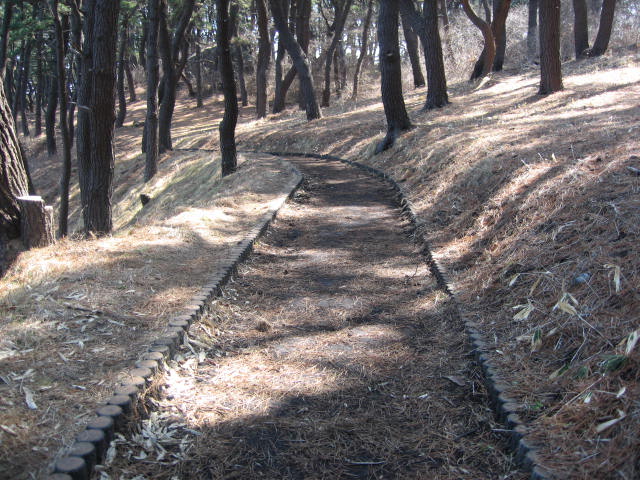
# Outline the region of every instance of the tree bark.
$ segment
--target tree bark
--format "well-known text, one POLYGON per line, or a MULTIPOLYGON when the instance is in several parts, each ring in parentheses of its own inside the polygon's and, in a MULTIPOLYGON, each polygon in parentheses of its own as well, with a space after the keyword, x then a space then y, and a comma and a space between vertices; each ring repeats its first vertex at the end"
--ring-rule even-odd
POLYGON ((31 248, 44 247, 54 243, 53 222, 53 208, 45 206, 44 202, 40 196, 21 196, 16 199, 20 205, 21 227, 21 237, 26 248, 31 248))
POLYGON ((588 29, 588 10, 586 0, 573 0, 574 20, 574 43, 576 59, 584 58, 589 48, 588 29))
POLYGON ((373 0, 369 0, 366 16, 364 21, 361 39, 361 46, 360 50, 354 71, 353 81, 352 100, 356 100, 358 93, 358 87, 360 71, 365 57, 367 53, 367 46, 373 9, 373 0))
POLYGON ((412 127, 405 106, 402 89, 401 61, 398 36, 399 10, 398 2, 394 0, 380 0, 378 24, 379 58, 381 77, 381 92, 387 125, 387 135, 376 147, 377 154, 391 147, 400 133, 412 127))
POLYGON ((115 81, 117 38, 117 23, 120 3, 109 0, 85 0, 85 31, 83 49, 82 84, 79 93, 80 109, 86 109, 85 114, 79 115, 78 130, 78 161, 82 208, 85 232, 99 235, 109 233, 112 229, 111 201, 114 166, 113 140, 115 116, 115 81))
POLYGON ((401 15, 403 32, 408 55, 409 55, 413 75, 414 87, 417 88, 425 86, 425 80, 421 70, 420 61, 418 51, 418 39, 416 34, 411 27, 410 19, 408 17, 406 9, 401 9, 401 15))
MULTIPOLYGON (((52 74, 49 79, 49 88, 47 104, 45 115, 45 126, 47 151, 50 156, 57 154, 57 147, 55 133, 55 121, 58 99, 57 75, 52 74)), ((55 64, 51 67, 55 73, 55 64)))
POLYGON ((127 87, 129 94, 129 102, 132 103, 137 101, 137 97, 135 89, 135 83, 132 71, 131 66, 130 58, 125 58, 124 65, 125 73, 125 77, 127 81, 127 87))
POLYGON ((157 167, 159 151, 159 147, 158 136, 159 132, 158 125, 158 99, 159 69, 158 46, 160 5, 160 0, 148 0, 147 5, 147 35, 146 48, 147 98, 147 108, 144 134, 145 152, 146 157, 145 164, 144 182, 148 182, 157 172, 157 167))
POLYGON ((300 80, 300 85, 305 101, 305 107, 307 119, 310 120, 316 119, 321 117, 320 109, 317 102, 309 67, 306 56, 297 42, 289 30, 283 8, 280 0, 270 0, 270 4, 276 28, 283 40, 283 44, 291 57, 300 80))
POLYGON ((55 28, 56 50, 56 63, 58 91, 62 92, 60 99, 59 120, 63 146, 62 172, 61 176, 59 189, 60 197, 60 205, 58 229, 60 237, 65 237, 68 233, 69 188, 71 173, 71 146, 67 113, 66 75, 64 62, 65 58, 65 50, 63 30, 58 11, 59 0, 50 0, 49 4, 53 18, 55 28))
POLYGON ((563 89, 560 55, 560 0, 540 0, 539 11, 540 39, 540 54, 541 80, 538 94, 545 95, 559 91, 563 89))
POLYGON ((415 10, 415 6, 412 0, 401 0, 400 7, 405 14, 413 29, 421 40, 423 47, 427 76, 428 90, 424 110, 443 107, 449 103, 441 42, 439 34, 436 0, 425 0, 423 7, 423 17, 415 10))
POLYGON ((19 84, 17 94, 17 105, 21 115, 22 132, 24 136, 29 136, 29 127, 26 115, 26 106, 27 85, 29 77, 29 73, 31 60, 32 42, 28 40, 23 51, 23 58, 19 84))
POLYGON ((331 67, 335 51, 341 39, 344 28, 353 0, 344 0, 341 2, 335 2, 336 7, 335 12, 333 37, 326 53, 324 73, 324 88, 322 94, 322 99, 321 106, 325 107, 330 105, 331 87, 331 67))
POLYGON ((268 23, 268 15, 265 0, 255 0, 257 12, 257 24, 259 36, 259 44, 256 75, 256 112, 257 118, 262 118, 266 117, 267 107, 267 84, 268 72, 271 55, 271 43, 269 38, 268 23))
POLYGON ((474 67, 470 80, 473 80, 488 75, 491 71, 496 52, 495 40, 491 26, 491 24, 479 18, 470 5, 468 0, 462 0, 462 4, 464 12, 471 21, 481 32, 483 36, 484 42, 483 50, 479 58, 474 67), (479 63, 481 59, 483 63, 479 63), (478 70, 479 64, 481 68, 478 70))
POLYGON ((115 125, 117 129, 123 126, 127 111, 127 103, 125 91, 125 53, 127 46, 127 20, 123 19, 121 26, 120 39, 120 43, 118 52, 117 73, 117 86, 118 108, 115 125))
POLYGON ((3 17, 2 30, 0 33, 0 76, 2 80, 4 80, 7 57, 7 51, 9 36, 10 26, 13 13, 14 0, 5 0, 4 5, 4 12, 3 17))
POLYGON ((496 44, 496 54, 493 63, 493 71, 502 71, 505 57, 506 47, 506 22, 512 0, 494 0, 493 5, 493 16, 492 27, 494 35, 494 39, 496 44))
POLYGON ((2 133, 0 139, 0 235, 5 235, 9 238, 17 238, 20 234, 20 210, 17 198, 29 194, 28 180, 21 151, 15 130, 15 126, 9 105, 7 101, 3 87, 0 82, 0 129, 2 133))
POLYGON ((195 45, 195 66, 196 88, 196 108, 203 108, 203 94, 202 71, 202 59, 201 50, 199 42, 199 32, 196 32, 195 45))
POLYGON ((591 57, 602 56, 607 50, 612 30, 616 4, 616 0, 603 0, 598 31, 597 35, 592 48, 587 54, 591 57))
POLYGON ((537 22, 538 14, 538 0, 529 0, 528 5, 528 19, 527 42, 527 54, 530 61, 534 60, 538 54, 538 26, 537 22))
POLYGON ((236 86, 234 79, 233 64, 231 56, 229 9, 229 0, 217 0, 217 39, 223 88, 225 109, 222 121, 219 126, 222 177, 236 172, 237 162, 235 138, 235 130, 238 114, 238 108, 236 86))
POLYGON ((185 0, 172 39, 170 36, 167 17, 166 5, 163 1, 160 12, 160 20, 159 47, 162 60, 163 72, 159 113, 159 146, 160 152, 172 149, 171 128, 173 113, 175 108, 177 84, 187 59, 181 56, 182 45, 185 40, 185 34, 195 7, 195 0, 185 0))

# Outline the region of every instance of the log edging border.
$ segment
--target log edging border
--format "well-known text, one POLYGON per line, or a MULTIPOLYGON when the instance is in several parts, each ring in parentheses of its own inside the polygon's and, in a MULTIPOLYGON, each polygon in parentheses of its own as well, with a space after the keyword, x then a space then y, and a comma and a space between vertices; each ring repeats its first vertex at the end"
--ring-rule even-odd
POLYGON ((237 271, 237 267, 249 256, 256 241, 263 236, 282 207, 295 193, 305 179, 298 169, 289 164, 294 177, 284 186, 285 192, 272 202, 270 207, 260 219, 231 250, 229 257, 221 262, 207 283, 191 298, 184 310, 169 320, 160 337, 156 338, 145 352, 140 352, 139 359, 127 372, 120 383, 114 389, 113 395, 106 399, 96 410, 96 416, 87 422, 84 430, 77 435, 74 442, 65 455, 54 461, 53 473, 48 476, 48 480, 89 480, 93 472, 94 466, 102 460, 115 433, 123 430, 128 425, 136 406, 137 400, 148 391, 152 381, 164 367, 167 360, 175 358, 177 349, 192 324, 200 320, 208 310, 212 300, 221 295, 222 289, 237 271))

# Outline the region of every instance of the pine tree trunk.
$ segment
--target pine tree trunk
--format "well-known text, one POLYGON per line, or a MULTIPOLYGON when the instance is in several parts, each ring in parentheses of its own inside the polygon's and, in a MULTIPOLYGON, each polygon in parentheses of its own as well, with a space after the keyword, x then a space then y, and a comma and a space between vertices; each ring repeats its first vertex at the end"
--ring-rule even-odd
POLYGON ((271 55, 271 44, 269 39, 268 22, 268 17, 265 0, 255 0, 257 12, 257 23, 259 35, 259 44, 256 75, 256 110, 257 118, 261 118, 266 117, 267 107, 267 84, 268 72, 271 55))
POLYGON ((539 90, 539 94, 543 95, 550 94, 563 89, 560 56, 560 0, 540 0, 539 11, 540 39, 540 56, 541 78, 539 90))
POLYGON ((589 48, 588 31, 588 10, 586 0, 573 0, 574 20, 574 42, 576 59, 584 58, 589 48))
POLYGON ((280 0, 270 0, 270 3, 275 25, 279 33, 283 40, 284 45, 293 61, 296 70, 299 77, 302 93, 305 99, 305 108, 308 121, 322 117, 318 106, 308 63, 305 55, 300 46, 295 40, 288 27, 285 15, 280 0))
POLYGON ((56 73, 58 85, 58 90, 63 93, 60 98, 59 120, 63 146, 62 173, 60 181, 60 205, 58 229, 60 237, 65 237, 68 233, 69 188, 71 173, 71 147, 67 114, 66 74, 64 62, 65 60, 65 50, 63 30, 58 13, 58 0, 50 0, 50 6, 53 18, 55 28, 56 50, 56 73))
POLYGON ((496 51, 495 41, 492 29, 491 24, 479 18, 470 5, 468 0, 462 0, 462 4, 464 12, 472 22, 481 32, 483 36, 484 42, 483 50, 477 62, 475 63, 473 71, 470 78, 472 80, 488 75, 491 71, 496 51))
MULTIPOLYGON (((45 126, 47 151, 50 156, 57 154, 57 149, 55 133, 55 121, 58 99, 57 75, 52 74, 49 79, 49 91, 45 116, 45 126)), ((51 67, 55 69, 55 64, 51 67)))
POLYGON ((370 0, 367 9, 367 13, 364 21, 361 39, 361 46, 354 72, 353 83, 352 100, 356 100, 358 93, 358 87, 360 71, 367 52, 367 47, 369 35, 369 31, 373 9, 373 0, 370 0))
POLYGON ((148 0, 147 5, 147 34, 146 45, 147 49, 145 57, 146 58, 147 88, 147 109, 145 125, 144 146, 144 150, 146 155, 144 179, 145 182, 149 181, 157 172, 158 157, 159 153, 158 131, 158 96, 159 74, 158 44, 160 0, 148 0))
POLYGON ((197 108, 203 108, 203 94, 202 71, 202 62, 201 49, 199 43, 199 36, 200 35, 196 34, 195 53, 195 65, 196 87, 196 94, 197 108))
POLYGON ((616 4, 616 0, 603 0, 598 31, 597 35, 592 48, 589 52, 590 57, 602 56, 607 50, 612 30, 616 4))
POLYGON ((118 107, 115 126, 118 128, 123 126, 127 111, 127 104, 125 90, 125 55, 127 40, 127 30, 125 22, 121 25, 120 42, 118 54, 117 73, 117 85, 118 107))
POLYGON ((380 153, 393 145, 399 133, 410 128, 411 124, 406 111, 402 89, 401 58, 399 48, 398 29, 399 25, 399 6, 396 0, 381 0, 379 9, 378 26, 379 60, 381 75, 381 92, 387 125, 387 134, 385 138, 376 148, 376 153, 380 153))
POLYGON ((530 61, 534 60, 538 54, 538 26, 537 22, 538 14, 538 0, 529 0, 528 7, 528 19, 527 42, 527 54, 530 61))
POLYGON ((99 234, 109 233, 112 229, 111 201, 114 160, 113 141, 115 116, 117 24, 120 3, 109 0, 85 0, 85 31, 83 49, 82 84, 79 90, 79 103, 87 109, 78 119, 78 161, 82 208, 85 232, 99 234))
MULTIPOLYGON (((0 84, 0 128, 3 133, 0 137, 0 170, 2 174, 0 178, 0 233, 10 238, 17 238, 20 234, 20 209, 17 198, 29 194, 28 179, 26 173, 11 111, 5 95, 4 89, 0 84)), ((0 263, 4 260, 0 258, 0 263)))
POLYGON ((425 80, 422 73, 418 51, 418 37, 411 27, 410 21, 407 17, 406 9, 402 9, 401 12, 402 25, 405 43, 410 60, 413 76, 414 87, 417 88, 425 86, 425 80))
POLYGON ((125 58, 124 66, 125 70, 125 74, 127 82, 127 87, 129 94, 129 102, 132 103, 137 101, 137 97, 135 89, 135 83, 133 75, 131 68, 131 63, 129 59, 125 58))
POLYGON ((330 105, 331 86, 331 67, 335 51, 341 39, 344 28, 353 0, 345 0, 342 5, 342 9, 336 6, 336 17, 334 22, 335 26, 332 40, 327 50, 325 59, 324 80, 324 88, 322 94, 322 100, 321 105, 325 107, 330 105))
POLYGON ((238 114, 238 108, 236 86, 234 79, 233 65, 231 56, 229 14, 229 0, 217 0, 217 41, 219 52, 221 74, 223 86, 225 109, 223 118, 219 126, 220 144, 222 158, 221 163, 222 177, 236 172, 237 162, 235 138, 235 130, 238 114))
POLYGON ((0 35, 0 78, 5 78, 5 73, 7 58, 7 52, 11 20, 13 15, 13 7, 15 0, 5 0, 4 5, 4 10, 2 28, 0 35))

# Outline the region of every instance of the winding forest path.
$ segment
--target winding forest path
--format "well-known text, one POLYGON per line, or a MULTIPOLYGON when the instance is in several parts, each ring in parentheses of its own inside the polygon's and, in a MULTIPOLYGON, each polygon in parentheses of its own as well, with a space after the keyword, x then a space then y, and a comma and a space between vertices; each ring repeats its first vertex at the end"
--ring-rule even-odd
POLYGON ((169 372, 160 417, 170 431, 181 432, 172 447, 164 447, 181 462, 124 459, 115 461, 111 468, 155 478, 258 478, 289 479, 386 478, 525 479, 512 463, 496 427, 462 325, 448 296, 442 292, 408 235, 391 193, 382 182, 341 163, 306 159, 294 159, 306 179, 304 186, 284 208, 220 299, 215 302, 192 345, 208 345, 209 358, 169 372))

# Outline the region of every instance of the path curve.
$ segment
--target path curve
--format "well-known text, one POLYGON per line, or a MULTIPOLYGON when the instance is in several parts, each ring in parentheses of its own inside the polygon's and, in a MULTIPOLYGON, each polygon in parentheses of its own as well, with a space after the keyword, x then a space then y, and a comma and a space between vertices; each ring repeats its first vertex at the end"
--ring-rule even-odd
POLYGON ((191 345, 207 347, 209 358, 170 371, 165 398, 160 405, 162 422, 182 432, 181 463, 117 460, 112 468, 143 474, 149 478, 257 478, 294 479, 379 478, 518 479, 526 477, 517 471, 489 408, 481 377, 451 298, 441 290, 411 239, 387 185, 352 167, 335 162, 297 158, 292 160, 305 176, 305 185, 280 212, 275 222, 203 322, 191 345))

